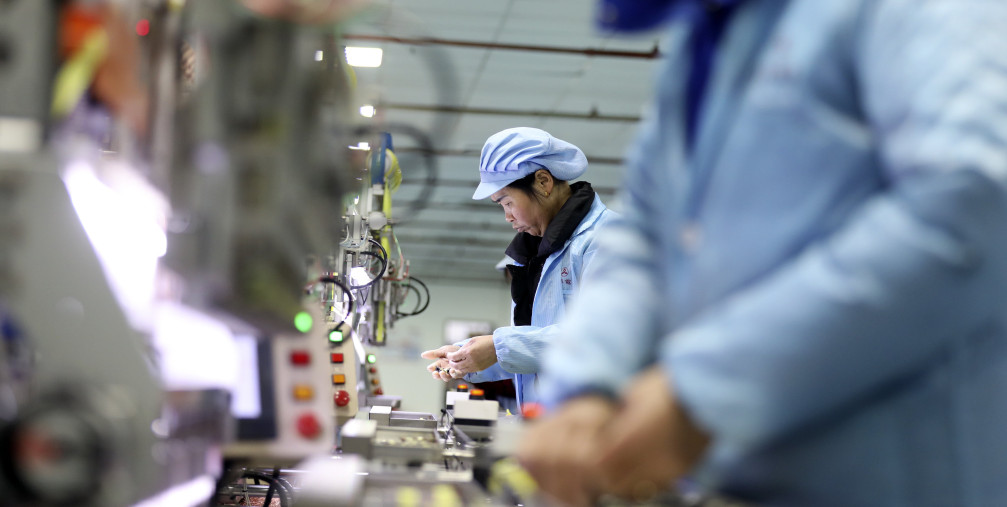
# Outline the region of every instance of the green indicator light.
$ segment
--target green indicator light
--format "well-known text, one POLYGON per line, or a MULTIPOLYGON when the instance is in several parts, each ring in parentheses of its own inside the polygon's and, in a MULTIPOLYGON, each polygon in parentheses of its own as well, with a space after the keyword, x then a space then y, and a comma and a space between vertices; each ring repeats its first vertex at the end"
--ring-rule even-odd
POLYGON ((372 364, 376 362, 376 356, 373 354, 368 354, 366 357, 366 362, 372 364))
POLYGON ((337 330, 333 330, 329 332, 329 341, 333 343, 341 343, 344 338, 342 332, 337 330))
POLYGON ((299 312, 294 319, 294 325, 297 330, 303 333, 307 333, 312 328, 313 324, 313 320, 310 314, 306 312, 299 312))

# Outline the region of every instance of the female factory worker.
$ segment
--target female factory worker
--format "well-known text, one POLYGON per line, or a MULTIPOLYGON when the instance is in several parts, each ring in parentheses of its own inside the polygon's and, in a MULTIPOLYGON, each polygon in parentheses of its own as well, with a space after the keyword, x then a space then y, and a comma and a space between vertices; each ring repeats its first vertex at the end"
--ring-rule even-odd
POLYGON ((445 381, 464 376, 470 382, 484 382, 514 378, 518 404, 537 400, 535 383, 542 351, 557 331, 555 325, 564 312, 569 296, 575 292, 595 252, 595 235, 598 228, 614 215, 600 200, 588 182, 567 183, 585 172, 588 162, 581 149, 536 128, 511 128, 493 135, 485 143, 481 153, 479 170, 481 181, 472 199, 489 198, 503 207, 505 218, 518 233, 505 252, 517 262, 507 267, 512 276, 512 326, 499 328, 491 335, 479 336, 462 343, 424 352, 421 357, 437 360, 428 367, 434 377, 445 381))

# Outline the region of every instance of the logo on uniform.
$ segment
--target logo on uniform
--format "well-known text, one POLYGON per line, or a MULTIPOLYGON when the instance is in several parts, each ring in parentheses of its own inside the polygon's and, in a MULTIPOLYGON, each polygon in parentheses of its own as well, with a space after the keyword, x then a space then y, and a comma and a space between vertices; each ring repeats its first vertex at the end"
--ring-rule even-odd
POLYGON ((572 287, 572 279, 569 267, 561 267, 561 282, 564 287, 572 287))

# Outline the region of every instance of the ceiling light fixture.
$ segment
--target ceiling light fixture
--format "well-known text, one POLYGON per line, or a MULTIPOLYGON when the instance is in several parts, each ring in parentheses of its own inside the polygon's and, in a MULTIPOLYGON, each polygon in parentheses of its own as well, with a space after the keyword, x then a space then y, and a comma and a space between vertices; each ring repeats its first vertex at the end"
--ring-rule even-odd
POLYGON ((367 104, 361 106, 359 110, 361 116, 368 118, 373 117, 375 113, 375 109, 373 105, 367 104))
POLYGON ((380 67, 382 60, 383 50, 379 48, 372 48, 347 46, 345 49, 346 58, 349 65, 355 67, 380 67))

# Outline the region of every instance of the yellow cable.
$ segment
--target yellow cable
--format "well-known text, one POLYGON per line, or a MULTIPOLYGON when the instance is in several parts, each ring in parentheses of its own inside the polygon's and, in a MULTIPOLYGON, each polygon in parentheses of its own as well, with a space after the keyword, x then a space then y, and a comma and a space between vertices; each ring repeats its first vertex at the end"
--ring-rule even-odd
POLYGON ((108 53, 109 39, 105 29, 94 29, 85 39, 80 49, 63 64, 58 72, 54 85, 51 113, 57 117, 62 117, 68 114, 81 99, 93 81, 99 67, 108 53))

